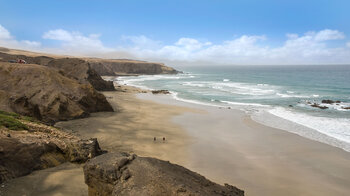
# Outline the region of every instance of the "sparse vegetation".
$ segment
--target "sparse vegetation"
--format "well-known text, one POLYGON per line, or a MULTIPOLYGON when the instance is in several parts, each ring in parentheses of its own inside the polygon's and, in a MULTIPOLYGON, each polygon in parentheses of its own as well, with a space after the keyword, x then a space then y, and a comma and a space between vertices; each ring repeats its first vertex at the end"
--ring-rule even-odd
MULTIPOLYGON (((11 130, 24 130, 28 129, 26 125, 20 122, 20 121, 18 120, 23 118, 19 115, 15 113, 10 112, 0 111, 0 127, 5 127, 11 130)), ((23 117, 26 118, 31 118, 29 117, 23 117)))

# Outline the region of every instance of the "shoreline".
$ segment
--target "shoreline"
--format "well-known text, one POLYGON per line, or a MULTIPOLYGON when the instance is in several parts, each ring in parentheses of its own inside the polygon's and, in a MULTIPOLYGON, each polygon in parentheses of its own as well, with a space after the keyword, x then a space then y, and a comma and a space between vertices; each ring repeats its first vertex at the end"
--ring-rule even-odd
MULTIPOLYGON (((247 195, 344 195, 350 191, 350 154, 338 148, 304 138, 295 134, 262 125, 254 121, 242 111, 231 109, 221 109, 190 104, 177 101, 166 95, 154 95, 134 87, 121 85, 117 92, 104 92, 109 102, 116 108, 118 112, 108 112, 94 113, 88 118, 57 123, 58 126, 73 130, 82 138, 97 137, 102 148, 111 151, 125 151, 135 153, 141 156, 150 156, 176 163, 201 174, 207 178, 221 184, 228 183, 243 189, 247 195), (159 141, 153 142, 154 135, 160 138, 166 136, 166 142, 159 141)), ((42 180, 37 181, 36 187, 50 187, 46 191, 54 189, 59 194, 61 189, 74 191, 72 182, 56 182, 51 175, 41 175, 47 170, 43 170, 21 178, 15 179, 11 187, 31 187, 33 175, 39 176, 42 180)), ((62 178, 72 175, 68 167, 57 171, 62 178)), ((81 189, 86 188, 86 184, 82 181, 76 180, 74 184, 74 189, 81 189)), ((83 170, 76 169, 74 173, 76 179, 83 179, 83 170)))
POLYGON ((177 106, 182 106, 205 110, 206 114, 195 114, 187 113, 173 118, 174 122, 181 125, 195 138, 195 143, 191 147, 192 151, 191 156, 193 160, 190 165, 183 166, 202 174, 211 180, 221 183, 228 183, 235 184, 245 190, 246 195, 346 195, 350 190, 347 185, 350 185, 350 154, 342 149, 303 137, 294 133, 261 124, 253 120, 251 116, 242 111, 234 109, 220 109, 215 107, 191 104, 179 101, 170 101, 172 96, 158 96, 157 100, 146 94, 139 94, 140 99, 153 100, 159 103, 170 103, 177 106))

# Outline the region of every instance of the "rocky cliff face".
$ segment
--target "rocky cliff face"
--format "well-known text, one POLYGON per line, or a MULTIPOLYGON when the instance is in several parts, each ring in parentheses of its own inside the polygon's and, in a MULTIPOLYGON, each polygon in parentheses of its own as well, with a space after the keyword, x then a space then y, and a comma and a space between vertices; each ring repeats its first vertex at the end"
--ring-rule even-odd
POLYGON ((90 160, 85 164, 84 169, 85 181, 89 188, 89 196, 102 195, 131 195, 165 195, 169 196, 176 195, 194 195, 203 196, 208 195, 243 196, 244 192, 237 188, 227 184, 224 186, 211 182, 204 177, 181 166, 173 164, 153 158, 139 157, 135 155, 130 155, 126 153, 108 153, 90 160))
POLYGON ((0 110, 11 111, 27 116, 31 116, 48 123, 53 123, 60 120, 66 120, 88 116, 90 112, 109 111, 114 111, 104 96, 99 93, 88 83, 81 83, 77 80, 65 76, 65 73, 61 73, 54 69, 45 66, 30 64, 16 64, 0 62, 0 110))
POLYGON ((6 112, 1 112, 0 121, 3 121, 0 125, 0 183, 1 183, 10 179, 29 174, 33 171, 46 168, 53 167, 68 161, 80 163, 87 161, 87 160, 103 153, 96 139, 82 140, 71 134, 62 131, 56 128, 45 125, 38 122, 33 122, 27 121, 28 117, 23 118, 18 115, 4 115, 6 112), (5 120, 9 121, 9 118, 24 126, 20 128, 12 126, 6 127, 5 120))
POLYGON ((107 81, 103 80, 99 74, 93 69, 91 67, 89 63, 84 60, 76 58, 64 58, 60 59, 54 59, 48 62, 47 65, 49 67, 54 68, 58 70, 64 75, 68 77, 76 80, 80 82, 78 83, 85 84, 90 83, 96 90, 105 91, 111 91, 115 90, 114 86, 112 81, 107 81))
POLYGON ((113 82, 103 80, 97 72, 91 68, 90 64, 84 60, 77 58, 55 58, 44 56, 34 56, 18 55, 8 54, 0 51, 0 61, 7 62, 12 60, 21 59, 25 60, 29 64, 35 64, 47 66, 55 69, 59 70, 61 74, 76 80, 83 84, 90 83, 96 90, 105 91, 110 91, 115 90, 114 87, 113 82))
POLYGON ((141 61, 127 60, 117 60, 95 59, 87 59, 93 69, 97 71, 99 75, 106 76, 114 76, 120 74, 147 74, 151 75, 156 74, 174 74, 178 73, 178 71, 170 67, 165 66, 164 64, 158 63, 154 63, 141 61))

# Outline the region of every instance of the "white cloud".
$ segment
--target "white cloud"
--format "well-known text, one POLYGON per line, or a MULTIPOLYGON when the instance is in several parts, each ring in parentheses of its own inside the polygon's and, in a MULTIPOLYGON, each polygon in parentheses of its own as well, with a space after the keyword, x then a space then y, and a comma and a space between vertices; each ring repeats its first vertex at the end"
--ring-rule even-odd
POLYGON ((28 46, 31 47, 40 47, 41 45, 41 43, 40 42, 25 40, 21 41, 21 43, 23 43, 28 46))
POLYGON ((2 26, 1 24, 0 27, 0 40, 12 39, 12 38, 9 31, 2 26))
POLYGON ((73 39, 73 35, 69 32, 62 29, 57 29, 55 30, 51 30, 47 32, 44 33, 43 37, 44 39, 48 39, 64 41, 72 41, 73 39))
POLYGON ((162 44, 160 41, 156 41, 149 38, 143 35, 139 36, 122 36, 122 40, 127 41, 129 41, 134 45, 132 46, 140 48, 145 49, 152 49, 161 47, 161 43, 162 44))
POLYGON ((202 46, 208 46, 212 44, 211 42, 205 42, 203 43, 195 39, 191 38, 180 38, 175 44, 175 45, 183 48, 184 49, 191 51, 195 50, 199 50, 200 49, 204 47, 202 46))
POLYGON ((317 32, 308 32, 303 35, 293 34, 287 34, 287 39, 281 46, 275 47, 271 47, 265 43, 267 39, 265 36, 255 36, 244 35, 234 39, 223 41, 222 43, 214 44, 210 42, 201 42, 193 38, 181 38, 173 44, 161 46, 160 48, 146 49, 139 47, 124 48, 124 51, 127 51, 141 59, 164 61, 190 62, 194 63, 198 62, 208 64, 208 63, 215 64, 307 64, 346 63, 350 63, 350 52, 349 48, 339 47, 332 47, 328 46, 328 42, 334 40, 340 40, 345 38, 344 33, 334 30, 327 29, 317 32))
POLYGON ((345 34, 337 30, 326 29, 317 32, 311 31, 301 35, 290 33, 286 35, 286 40, 279 46, 272 47, 268 42, 268 37, 261 35, 244 35, 217 43, 213 43, 209 41, 202 41, 195 38, 183 37, 172 43, 164 45, 162 41, 154 40, 144 35, 138 36, 121 36, 124 44, 113 47, 106 47, 101 40, 99 34, 95 34, 85 35, 77 31, 72 32, 62 29, 51 30, 43 33, 42 39, 55 40, 59 46, 48 48, 43 47, 40 42, 27 40, 16 40, 7 29, 0 25, 0 46, 32 50, 39 50, 44 52, 74 55, 80 55, 110 58, 134 58, 142 60, 161 61, 169 63, 198 64, 295 64, 321 64, 344 63, 350 63, 350 42, 345 42, 345 34), (333 40, 339 40, 333 44, 333 40))
POLYGON ((15 39, 15 37, 11 35, 11 34, 6 28, 1 25, 0 26, 0 46, 19 49, 38 49, 41 45, 41 43, 39 42, 34 41, 24 40, 19 41, 15 39))
POLYGON ((100 35, 98 34, 91 34, 87 36, 86 36, 81 33, 76 31, 72 32, 67 31, 62 29, 58 29, 54 30, 51 30, 43 34, 42 38, 45 39, 60 41, 61 45, 60 48, 52 50, 61 53, 66 53, 82 55, 90 55, 94 53, 104 53, 114 51, 114 49, 110 48, 104 46, 101 40, 99 39, 100 35))
POLYGON ((336 30, 334 30, 326 29, 316 33, 315 36, 314 35, 316 41, 322 41, 333 40, 344 39, 345 37, 344 33, 340 32, 336 30))

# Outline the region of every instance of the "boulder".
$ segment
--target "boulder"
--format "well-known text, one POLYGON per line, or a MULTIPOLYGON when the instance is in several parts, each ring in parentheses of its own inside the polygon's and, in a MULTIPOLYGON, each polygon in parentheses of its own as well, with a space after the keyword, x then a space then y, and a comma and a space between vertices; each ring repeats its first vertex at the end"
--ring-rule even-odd
POLYGON ((321 109, 328 109, 328 107, 326 106, 322 106, 316 103, 314 103, 309 106, 321 109))
POLYGON ((322 100, 322 103, 328 104, 332 104, 336 102, 332 100, 322 100))
POLYGON ((169 162, 147 157, 140 157, 126 153, 108 153, 90 160, 85 164, 84 169, 85 182, 89 188, 89 196, 102 195, 145 195, 165 195, 169 196, 176 195, 202 195, 200 196, 211 195, 243 196, 245 192, 235 187, 227 184, 223 186, 210 181, 204 177, 181 166, 169 162))

